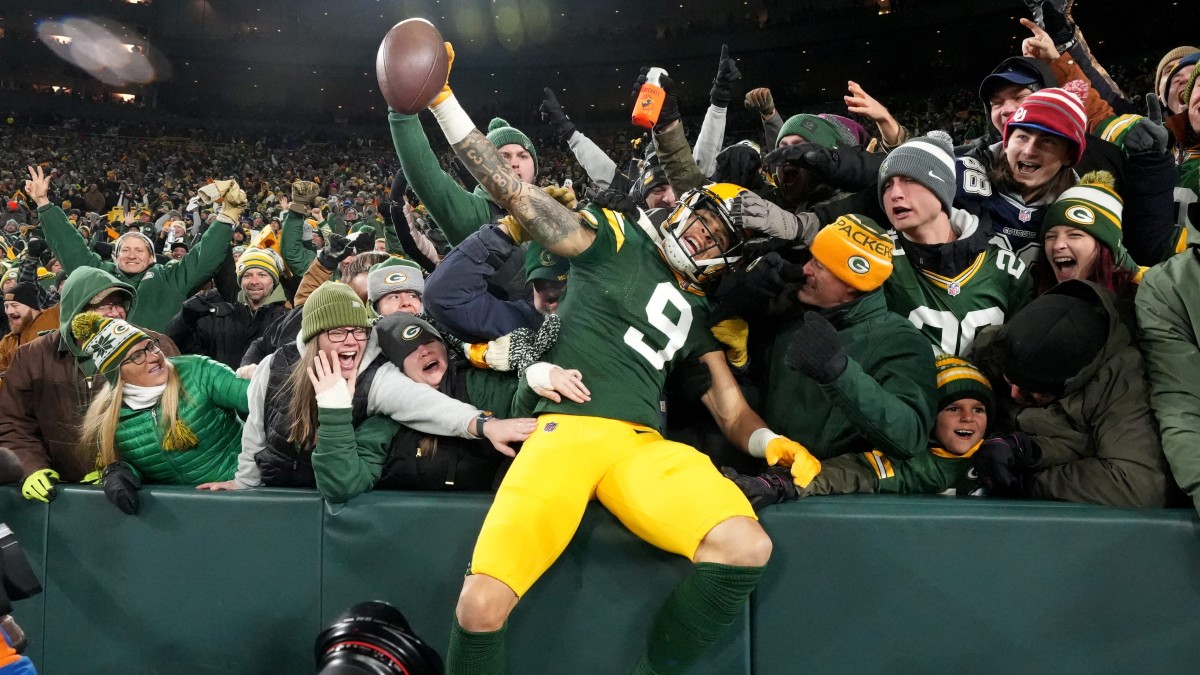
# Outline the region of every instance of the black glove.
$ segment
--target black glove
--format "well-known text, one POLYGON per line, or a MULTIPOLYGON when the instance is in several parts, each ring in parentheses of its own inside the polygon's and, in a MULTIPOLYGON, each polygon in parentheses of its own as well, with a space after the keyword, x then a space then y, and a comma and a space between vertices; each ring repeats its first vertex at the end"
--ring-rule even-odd
POLYGON ((1161 155, 1167 151, 1169 136, 1169 132, 1162 122, 1162 105, 1157 95, 1149 92, 1146 96, 1147 108, 1147 116, 1135 124, 1123 138, 1123 147, 1129 155, 1140 154, 1161 155))
MULTIPOLYGON (((661 107, 658 120, 655 126, 656 132, 664 129, 671 123, 681 119, 681 114, 676 96, 674 95, 675 84, 671 78, 665 74, 660 77, 660 84, 665 93, 665 98, 661 107)), ((639 97, 641 87, 645 84, 649 67, 642 67, 633 88, 632 97, 635 105, 639 97)))
POLYGON ((788 367, 805 374, 820 384, 826 384, 833 381, 846 370, 848 359, 841 345, 837 331, 829 321, 815 311, 807 311, 804 316, 803 322, 791 339, 784 361, 788 367))
POLYGON ((838 167, 839 159, 837 151, 814 143, 800 143, 778 148, 768 153, 764 159, 764 164, 772 169, 784 164, 791 164, 812 170, 820 176, 825 177, 834 173, 838 167))
POLYGON ((675 388, 687 402, 699 401, 712 387, 711 371, 706 363, 696 357, 689 357, 675 365, 670 374, 670 379, 675 388))
POLYGON ((634 221, 638 220, 641 212, 635 201, 629 194, 613 190, 601 190, 596 192, 589 197, 590 203, 609 210, 619 212, 627 218, 634 221))
POLYGON ((351 246, 351 242, 347 237, 334 233, 330 233, 326 239, 326 245, 321 251, 318 256, 318 262, 324 267, 331 270, 335 270, 340 263, 355 252, 351 246))
POLYGON ((741 79, 741 74, 736 65, 735 60, 728 56, 728 45, 722 45, 718 71, 710 91, 710 104, 726 109, 733 97, 732 90, 732 85, 741 79))
POLYGON ((724 276, 716 295, 716 307, 710 319, 711 325, 736 315, 746 319, 765 314, 771 301, 781 293, 786 285, 803 279, 802 266, 785 261, 778 252, 770 252, 755 260, 747 267, 724 276))
POLYGON ((219 298, 219 293, 215 298, 212 294, 216 294, 215 290, 199 293, 193 296, 183 303, 181 314, 185 321, 193 324, 214 311, 213 301, 219 298))
POLYGON ((106 466, 102 473, 101 483, 106 497, 125 514, 132 515, 138 511, 140 500, 138 492, 141 487, 141 480, 131 466, 123 461, 118 461, 106 466))
POLYGON ((569 139, 576 129, 575 125, 565 113, 557 100, 553 91, 547 87, 544 91, 544 99, 538 108, 543 122, 555 127, 564 140, 569 139))
POLYGON ((723 467, 720 472, 738 486, 756 511, 773 504, 797 500, 800 495, 788 467, 776 466, 759 475, 741 474, 731 467, 723 467))
POLYGON ((398 205, 404 205, 404 195, 408 187, 407 179, 403 172, 403 168, 398 168, 394 176, 390 193, 390 201, 398 205))
POLYGON ((1074 45, 1076 28, 1070 15, 1071 6, 1074 0, 1047 0, 1039 3, 1028 0, 1035 23, 1042 26, 1053 41, 1059 51, 1064 52, 1074 45))
POLYGON ((40 261, 44 253, 48 251, 48 246, 45 240, 40 238, 30 238, 25 249, 26 256, 40 261))
POLYGON ((1020 432, 1015 432, 987 440, 974 454, 971 459, 983 485, 990 496, 1009 498, 1021 498, 1029 495, 1032 479, 1032 472, 1041 459, 1041 451, 1037 444, 1025 434, 1020 432))
POLYGON ((716 169, 712 177, 713 182, 724 183, 732 183, 751 190, 759 186, 762 163, 762 158, 758 150, 750 146, 741 144, 735 144, 723 149, 716 157, 716 169))

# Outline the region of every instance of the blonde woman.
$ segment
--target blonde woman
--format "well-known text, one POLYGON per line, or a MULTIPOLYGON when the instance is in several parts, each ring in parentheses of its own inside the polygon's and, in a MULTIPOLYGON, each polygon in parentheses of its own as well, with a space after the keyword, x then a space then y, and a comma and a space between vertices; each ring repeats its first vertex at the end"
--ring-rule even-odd
POLYGON ((138 328, 122 320, 105 318, 94 312, 85 312, 72 320, 72 331, 108 382, 88 409, 82 426, 81 445, 85 452, 95 452, 106 496, 127 515, 137 512, 139 501, 137 491, 143 480, 152 483, 196 485, 231 478, 236 470, 242 429, 238 414, 248 414, 247 381, 236 377, 228 367, 202 356, 165 357, 155 340, 138 328))

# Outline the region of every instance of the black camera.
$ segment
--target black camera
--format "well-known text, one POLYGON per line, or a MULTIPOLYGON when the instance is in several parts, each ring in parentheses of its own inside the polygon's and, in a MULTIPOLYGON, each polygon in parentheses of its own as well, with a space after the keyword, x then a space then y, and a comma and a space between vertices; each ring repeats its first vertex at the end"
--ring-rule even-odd
POLYGON ((370 601, 354 605, 337 617, 332 625, 323 631, 316 639, 315 654, 318 675, 443 675, 443 664, 440 656, 414 634, 402 613, 390 604, 380 601, 370 601))

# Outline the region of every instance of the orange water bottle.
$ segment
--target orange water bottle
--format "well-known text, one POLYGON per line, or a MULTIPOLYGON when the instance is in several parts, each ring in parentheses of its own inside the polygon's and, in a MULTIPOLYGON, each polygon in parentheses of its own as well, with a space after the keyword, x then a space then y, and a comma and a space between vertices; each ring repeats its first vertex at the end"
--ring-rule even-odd
POLYGON ((640 89, 632 111, 632 123, 637 126, 649 129, 654 127, 657 122, 667 94, 661 85, 661 78, 669 73, 660 67, 651 67, 647 73, 645 82, 640 89))

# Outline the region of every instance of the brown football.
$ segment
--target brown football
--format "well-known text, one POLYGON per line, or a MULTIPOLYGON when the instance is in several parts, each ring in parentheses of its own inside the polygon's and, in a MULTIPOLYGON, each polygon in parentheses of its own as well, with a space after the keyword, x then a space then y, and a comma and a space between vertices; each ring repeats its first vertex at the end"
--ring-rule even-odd
POLYGON ((379 88, 388 104, 395 111, 408 114, 415 114, 426 108, 444 86, 449 70, 449 61, 441 35, 434 25, 425 19, 414 18, 402 21, 391 28, 383 39, 377 54, 376 69, 379 88))

